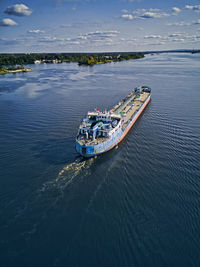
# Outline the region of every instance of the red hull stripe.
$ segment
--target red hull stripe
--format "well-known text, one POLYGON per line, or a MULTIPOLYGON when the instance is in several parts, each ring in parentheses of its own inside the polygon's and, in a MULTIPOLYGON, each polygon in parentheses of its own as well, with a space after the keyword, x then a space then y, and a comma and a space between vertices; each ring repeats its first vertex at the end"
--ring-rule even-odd
POLYGON ((150 100, 150 96, 148 99, 141 109, 138 113, 134 120, 132 121, 131 125, 127 128, 122 136, 119 141, 110 148, 107 150, 103 152, 106 152, 110 150, 120 143, 124 138, 130 130, 131 129, 133 125, 136 121, 142 112, 145 108, 149 102, 150 100))

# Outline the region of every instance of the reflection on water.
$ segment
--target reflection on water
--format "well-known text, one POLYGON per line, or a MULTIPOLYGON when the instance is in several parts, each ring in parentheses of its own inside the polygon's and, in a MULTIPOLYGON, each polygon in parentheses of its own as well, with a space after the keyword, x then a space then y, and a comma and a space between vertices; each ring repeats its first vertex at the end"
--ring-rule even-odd
POLYGON ((0 171, 1 175, 0 184, 0 249, 1 265, 6 267, 17 266, 124 266, 198 266, 200 261, 199 249, 200 239, 199 233, 200 211, 199 184, 200 116, 199 101, 200 97, 199 82, 200 73, 199 54, 162 54, 160 55, 148 55, 144 59, 85 67, 80 67, 76 64, 51 64, 32 66, 33 72, 0 76, 0 171), (75 138, 80 121, 88 111, 96 108, 109 109, 123 98, 136 86, 146 84, 152 88, 152 100, 119 147, 96 158, 85 160, 79 158, 75 150, 75 138))

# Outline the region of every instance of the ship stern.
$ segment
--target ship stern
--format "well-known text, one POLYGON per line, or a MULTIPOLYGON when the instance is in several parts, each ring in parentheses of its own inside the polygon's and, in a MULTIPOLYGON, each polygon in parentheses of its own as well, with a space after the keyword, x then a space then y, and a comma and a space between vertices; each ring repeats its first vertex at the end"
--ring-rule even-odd
POLYGON ((79 144, 78 140, 77 142, 76 140, 76 151, 81 155, 86 158, 93 157, 99 154, 95 148, 94 146, 87 146, 79 144))

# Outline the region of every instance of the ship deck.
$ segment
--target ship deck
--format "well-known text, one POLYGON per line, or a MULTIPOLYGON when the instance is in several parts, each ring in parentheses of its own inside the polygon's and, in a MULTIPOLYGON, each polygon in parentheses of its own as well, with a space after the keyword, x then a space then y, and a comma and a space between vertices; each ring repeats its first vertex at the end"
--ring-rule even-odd
POLYGON ((114 113, 121 114, 124 120, 123 127, 122 125, 123 130, 125 129, 133 115, 138 111, 141 106, 145 101, 149 95, 151 93, 145 92, 141 93, 138 98, 133 95, 129 97, 129 95, 125 101, 120 103, 113 108, 114 112, 114 113))
POLYGON ((102 138, 97 138, 94 140, 89 139, 87 140, 83 139, 85 140, 78 140, 78 141, 80 145, 91 146, 97 145, 102 143, 108 140, 110 138, 105 138, 106 137, 102 138))

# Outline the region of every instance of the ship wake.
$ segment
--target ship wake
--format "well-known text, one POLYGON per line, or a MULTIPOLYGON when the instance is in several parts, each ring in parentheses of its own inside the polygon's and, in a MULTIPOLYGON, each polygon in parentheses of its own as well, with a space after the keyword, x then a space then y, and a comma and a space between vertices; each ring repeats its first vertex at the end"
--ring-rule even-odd
POLYGON ((82 180, 85 176, 86 176, 90 174, 90 168, 94 162, 94 158, 93 158, 86 160, 82 158, 78 158, 73 162, 63 167, 59 172, 56 178, 43 184, 42 189, 41 187, 40 192, 44 192, 50 190, 54 190, 52 189, 58 190, 61 192, 63 192, 65 188, 69 186, 74 180, 76 178, 79 176, 80 176, 82 180))

